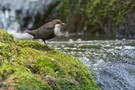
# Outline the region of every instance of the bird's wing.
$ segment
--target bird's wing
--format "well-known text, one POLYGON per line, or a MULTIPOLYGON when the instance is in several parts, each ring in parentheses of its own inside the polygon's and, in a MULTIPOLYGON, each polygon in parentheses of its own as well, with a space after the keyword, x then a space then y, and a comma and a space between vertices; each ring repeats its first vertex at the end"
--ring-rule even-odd
POLYGON ((39 27, 39 29, 44 30, 53 30, 54 28, 54 26, 50 23, 46 23, 48 24, 45 24, 39 27))
POLYGON ((41 29, 39 28, 37 32, 37 38, 44 39, 45 40, 50 38, 54 33, 54 31, 52 29, 50 30, 43 28, 45 29, 41 29))
POLYGON ((54 35, 54 29, 53 31, 54 27, 51 23, 46 23, 48 24, 45 24, 39 27, 38 29, 26 32, 34 36, 34 39, 44 39, 44 40, 52 38, 56 35, 54 35))

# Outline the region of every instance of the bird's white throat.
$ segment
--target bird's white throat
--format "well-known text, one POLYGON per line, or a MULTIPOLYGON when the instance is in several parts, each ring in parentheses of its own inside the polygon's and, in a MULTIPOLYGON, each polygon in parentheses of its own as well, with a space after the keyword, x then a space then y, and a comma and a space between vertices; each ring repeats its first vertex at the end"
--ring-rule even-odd
POLYGON ((60 30, 61 28, 61 24, 56 24, 54 30, 54 34, 57 36, 61 36, 62 34, 60 30))

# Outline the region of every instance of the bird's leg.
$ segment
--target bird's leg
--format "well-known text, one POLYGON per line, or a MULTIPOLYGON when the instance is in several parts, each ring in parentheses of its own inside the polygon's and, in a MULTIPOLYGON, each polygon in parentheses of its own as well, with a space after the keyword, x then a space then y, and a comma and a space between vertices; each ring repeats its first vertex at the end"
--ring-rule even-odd
POLYGON ((47 45, 44 39, 43 41, 45 45, 47 45))
POLYGON ((45 40, 43 40, 44 44, 48 47, 47 42, 46 44, 45 40))
POLYGON ((44 39, 43 41, 46 46, 49 51, 50 49, 46 43, 44 39))

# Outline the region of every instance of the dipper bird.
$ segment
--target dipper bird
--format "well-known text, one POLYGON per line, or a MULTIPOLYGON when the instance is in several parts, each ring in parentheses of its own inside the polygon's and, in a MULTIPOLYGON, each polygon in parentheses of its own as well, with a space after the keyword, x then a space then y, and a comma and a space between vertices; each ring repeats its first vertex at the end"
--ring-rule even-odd
POLYGON ((34 30, 28 31, 26 32, 30 34, 35 38, 32 39, 42 39, 46 45, 45 39, 46 40, 56 37, 54 36, 60 36, 60 32, 61 34, 60 30, 62 25, 65 25, 65 23, 64 23, 60 20, 58 19, 54 19, 56 20, 52 20, 52 21, 45 24, 34 30))

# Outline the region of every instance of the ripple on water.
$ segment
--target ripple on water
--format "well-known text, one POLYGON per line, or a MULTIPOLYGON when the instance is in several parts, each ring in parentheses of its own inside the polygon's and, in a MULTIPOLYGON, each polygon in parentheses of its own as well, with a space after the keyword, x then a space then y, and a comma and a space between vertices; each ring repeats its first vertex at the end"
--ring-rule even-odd
POLYGON ((100 85, 103 90, 109 90, 107 89, 112 90, 134 90, 135 88, 135 74, 134 69, 135 71, 135 66, 133 65, 128 64, 124 63, 125 64, 121 63, 117 63, 107 62, 101 65, 98 65, 96 72, 97 83, 100 85))
POLYGON ((135 90, 135 41, 133 40, 108 40, 104 41, 100 40, 101 41, 95 40, 93 41, 83 41, 75 42, 77 41, 72 41, 72 43, 66 42, 60 42, 57 44, 55 42, 51 43, 51 45, 53 44, 58 45, 55 47, 59 47, 57 49, 68 53, 77 57, 89 67, 95 75, 96 77, 97 84, 101 87, 102 90, 135 90), (63 46, 61 48, 61 45, 65 45, 63 46))

